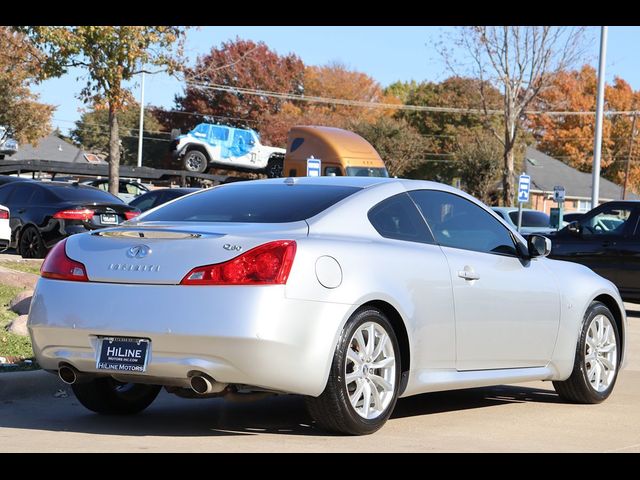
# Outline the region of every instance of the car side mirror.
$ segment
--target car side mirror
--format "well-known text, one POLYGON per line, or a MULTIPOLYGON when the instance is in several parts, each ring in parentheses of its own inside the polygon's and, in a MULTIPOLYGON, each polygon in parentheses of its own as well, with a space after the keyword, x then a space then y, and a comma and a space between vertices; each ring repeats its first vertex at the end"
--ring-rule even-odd
POLYGON ((527 240, 529 254, 531 258, 542 257, 546 257, 551 253, 552 243, 550 239, 542 235, 531 234, 527 240))
POLYGON ((582 232, 581 224, 577 221, 571 221, 567 226, 567 231, 576 236, 580 236, 582 232))

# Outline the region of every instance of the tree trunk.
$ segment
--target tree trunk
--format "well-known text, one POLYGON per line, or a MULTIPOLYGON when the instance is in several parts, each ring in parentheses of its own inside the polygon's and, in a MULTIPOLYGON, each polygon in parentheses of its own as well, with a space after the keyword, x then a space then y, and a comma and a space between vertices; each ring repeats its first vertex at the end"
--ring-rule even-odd
POLYGON ((119 192, 119 176, 120 154, 119 126, 116 112, 111 102, 109 105, 109 126, 110 130, 109 147, 109 192, 117 196, 119 192))
POLYGON ((514 187, 514 149, 512 144, 506 144, 504 152, 503 188, 503 200, 504 206, 512 206, 515 194, 514 187))

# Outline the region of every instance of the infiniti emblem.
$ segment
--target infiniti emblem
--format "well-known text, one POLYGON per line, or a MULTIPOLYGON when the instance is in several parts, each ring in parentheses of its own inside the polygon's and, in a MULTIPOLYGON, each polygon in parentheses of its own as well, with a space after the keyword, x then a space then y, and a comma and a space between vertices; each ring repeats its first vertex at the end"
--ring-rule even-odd
POLYGON ((128 249, 127 256, 131 258, 141 259, 147 257, 151 252, 151 248, 146 245, 137 245, 128 249))

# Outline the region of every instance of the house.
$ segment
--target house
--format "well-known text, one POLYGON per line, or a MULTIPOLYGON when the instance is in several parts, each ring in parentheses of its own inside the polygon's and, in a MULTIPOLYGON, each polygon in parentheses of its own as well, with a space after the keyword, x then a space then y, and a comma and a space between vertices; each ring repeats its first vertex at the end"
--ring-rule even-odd
MULTIPOLYGON (((549 213, 551 208, 559 206, 553 199, 554 186, 563 186, 565 190, 565 197, 564 212, 585 212, 591 210, 592 180, 592 174, 582 172, 531 147, 527 147, 525 154, 524 171, 531 179, 529 207, 549 213)), ((603 203, 609 201, 622 199, 622 187, 601 176, 599 191, 599 202, 603 203)), ((639 196, 627 191, 627 199, 635 200, 640 199, 639 196)))
POLYGON ((52 133, 39 141, 37 146, 29 144, 21 144, 17 153, 5 159, 18 161, 25 160, 46 160, 64 162, 69 162, 91 164, 106 164, 107 162, 96 155, 85 151, 52 133))

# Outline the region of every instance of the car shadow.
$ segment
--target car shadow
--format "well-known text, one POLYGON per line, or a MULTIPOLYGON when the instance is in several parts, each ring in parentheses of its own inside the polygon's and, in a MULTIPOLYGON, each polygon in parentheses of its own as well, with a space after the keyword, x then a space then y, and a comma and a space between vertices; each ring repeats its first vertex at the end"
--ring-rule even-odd
MULTIPOLYGON (((142 413, 134 416, 105 416, 93 414, 80 405, 72 394, 64 399, 47 399, 22 403, 0 404, 0 427, 9 428, 72 432, 105 435, 173 437, 212 437, 216 436, 270 434, 308 436, 335 436, 316 427, 306 410, 303 397, 297 396, 275 396, 251 402, 232 402, 221 399, 193 400, 181 399, 162 392, 154 404, 142 413)), ((515 385, 504 385, 488 388, 480 388, 423 394, 399 400, 391 418, 412 417, 517 403, 541 402, 546 403, 560 403, 559 399, 553 390, 546 390, 515 385)))

